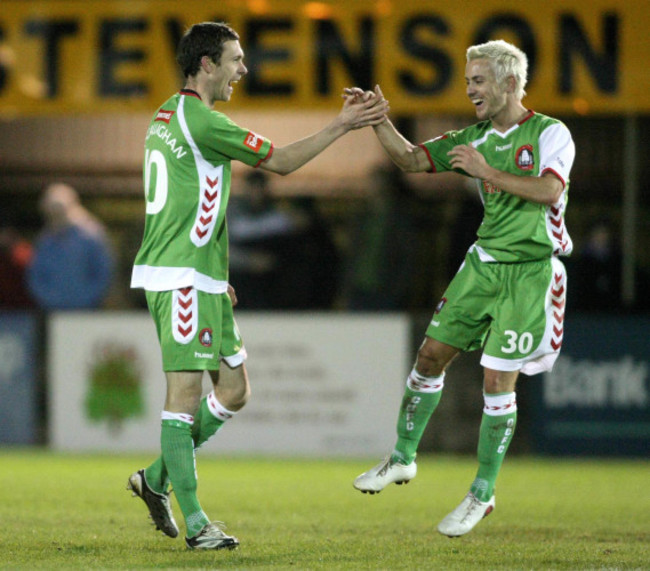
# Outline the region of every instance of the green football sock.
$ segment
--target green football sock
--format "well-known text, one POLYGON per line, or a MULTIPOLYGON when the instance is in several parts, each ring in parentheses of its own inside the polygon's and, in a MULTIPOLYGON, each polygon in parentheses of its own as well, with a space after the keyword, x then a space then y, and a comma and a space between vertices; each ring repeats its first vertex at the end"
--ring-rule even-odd
POLYGON ((174 493, 185 519, 188 537, 193 537, 210 521, 200 506, 197 494, 197 483, 195 467, 194 448, 191 431, 191 425, 184 421, 166 418, 162 420, 161 433, 161 445, 163 462, 168 471, 174 493))
MULTIPOLYGON (((217 400, 213 392, 202 399, 191 429, 195 451, 219 430, 228 419, 232 417, 235 413, 224 408, 217 400)), ((145 475, 148 485, 155 491, 159 493, 166 493, 170 483, 168 473, 164 462, 161 455, 151 465, 145 469, 145 475)))
POLYGON ((192 428, 192 436, 194 443, 194 448, 197 449, 219 430, 228 419, 232 417, 235 413, 224 408, 217 399, 214 392, 210 392, 207 396, 202 399, 192 428))
POLYGON ((167 471, 162 456, 159 456, 149 467, 145 468, 145 476, 147 483, 152 490, 158 493, 166 493, 170 483, 167 471))
POLYGON ((391 456, 392 460, 404 464, 409 464, 414 461, 419 443, 430 418, 441 398, 444 381, 444 373, 438 377, 424 377, 413 369, 408 379, 398 416, 397 427, 398 440, 391 456))
POLYGON ((476 477, 471 486, 470 490, 479 501, 488 502, 494 493, 496 480, 506 453, 515 431, 517 414, 515 392, 496 395, 485 395, 485 407, 480 428, 478 447, 478 458, 479 466, 476 477))

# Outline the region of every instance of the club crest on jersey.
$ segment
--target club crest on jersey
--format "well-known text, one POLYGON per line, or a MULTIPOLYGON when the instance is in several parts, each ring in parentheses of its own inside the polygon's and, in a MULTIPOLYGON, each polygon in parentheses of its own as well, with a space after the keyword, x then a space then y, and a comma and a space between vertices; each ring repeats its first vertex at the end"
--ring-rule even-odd
POLYGON ((440 312, 443 308, 447 301, 447 300, 444 296, 439 302, 436 307, 434 311, 434 314, 439 314, 440 312))
POLYGON ((208 328, 204 328, 199 335, 199 340, 201 344, 206 347, 210 347, 212 344, 213 337, 212 333, 212 329, 208 328))
POLYGON ((162 109, 160 109, 157 114, 155 120, 156 121, 161 121, 166 123, 169 124, 171 119, 176 111, 169 111, 162 109))
POLYGON ((528 171, 534 169, 534 158, 533 149, 532 145, 524 145, 517 150, 516 155, 516 163, 519 169, 528 171))
POLYGON ((255 152, 259 151, 263 143, 264 138, 251 131, 249 131, 244 140, 244 145, 246 146, 255 152))

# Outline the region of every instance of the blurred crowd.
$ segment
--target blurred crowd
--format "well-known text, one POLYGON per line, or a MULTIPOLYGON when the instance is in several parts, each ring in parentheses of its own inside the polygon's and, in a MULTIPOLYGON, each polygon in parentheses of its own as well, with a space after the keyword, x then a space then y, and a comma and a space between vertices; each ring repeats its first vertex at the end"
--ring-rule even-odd
MULTIPOLYGON (((252 170, 237 184, 228 209, 228 229, 230 241, 230 281, 236 289, 241 310, 318 310, 339 309, 353 311, 430 311, 442 293, 436 285, 447 283, 459 267, 482 219, 482 206, 477 196, 460 189, 454 200, 453 219, 444 221, 444 237, 441 232, 443 212, 441 200, 416 191, 398 169, 382 164, 371 174, 369 194, 335 225, 322 207, 326 200, 307 196, 279 197, 273 193, 267 173, 252 170)), ((37 233, 29 237, 10 207, 0 212, 0 309, 28 309, 55 310, 144 307, 144 302, 135 295, 110 299, 112 289, 128 289, 131 262, 128 249, 116 248, 105 225, 82 204, 78 191, 68 184, 56 181, 44 188, 37 205, 42 224, 37 233)), ((615 221, 605 216, 593 220, 571 258, 565 260, 570 282, 568 301, 571 310, 608 311, 621 309, 621 246, 615 221)), ((648 286, 647 275, 637 273, 638 290, 648 286)), ((649 309, 643 295, 633 309, 649 309)))
POLYGON ((45 310, 95 309, 102 306, 108 294, 113 277, 113 254, 105 226, 83 206, 75 189, 65 183, 53 183, 44 189, 39 205, 43 226, 32 244, 23 238, 9 216, 3 221, 0 233, 0 252, 2 267, 0 286, 0 308, 36 307, 45 310))

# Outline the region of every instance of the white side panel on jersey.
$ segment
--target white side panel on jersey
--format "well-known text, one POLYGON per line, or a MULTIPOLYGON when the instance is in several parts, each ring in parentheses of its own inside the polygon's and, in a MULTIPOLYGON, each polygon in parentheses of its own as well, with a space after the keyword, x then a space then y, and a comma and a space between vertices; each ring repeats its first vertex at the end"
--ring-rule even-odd
POLYGON ((564 216, 565 207, 566 191, 563 192, 560 200, 554 205, 546 208, 546 228, 547 234, 553 245, 553 255, 558 256, 569 255, 573 248, 573 244, 566 228, 564 216))
POLYGON ((178 121, 184 135, 194 155, 199 183, 199 198, 196 218, 190 234, 190 239, 198 248, 208 243, 217 224, 222 200, 223 165, 214 166, 204 159, 189 130, 184 114, 184 108, 185 96, 181 96, 178 108, 178 121))
POLYGON ((569 255, 574 247, 565 225, 564 214, 567 198, 567 192, 566 187, 569 179, 569 175, 575 156, 575 146, 567 127, 560 123, 549 126, 539 136, 540 162, 540 174, 550 171, 560 178, 565 187, 558 202, 546 209, 546 224, 547 234, 553 245, 553 255, 569 255))

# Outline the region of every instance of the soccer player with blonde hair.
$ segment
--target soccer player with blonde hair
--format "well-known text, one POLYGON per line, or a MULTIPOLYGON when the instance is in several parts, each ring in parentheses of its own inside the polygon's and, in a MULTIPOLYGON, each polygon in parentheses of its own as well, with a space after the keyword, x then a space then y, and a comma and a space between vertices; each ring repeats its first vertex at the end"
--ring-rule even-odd
MULTIPOLYGON (((527 79, 527 59, 522 50, 500 39, 468 48, 465 69, 466 94, 480 122, 463 129, 449 132, 417 145, 407 141, 387 118, 373 129, 391 159, 405 172, 457 172, 473 179, 484 206, 484 216, 475 241, 436 307, 405 388, 397 423, 397 443, 386 459, 354 480, 354 487, 363 492, 377 493, 390 483, 406 483, 416 475, 416 451, 425 428, 442 395, 446 370, 458 353, 482 348, 484 406, 478 440, 478 470, 467 494, 459 506, 441 521, 437 531, 450 537, 464 535, 495 508, 495 482, 515 430, 517 417, 516 382, 520 372, 531 376, 551 369, 562 344, 567 272, 558 257, 570 254, 573 246, 564 222, 570 173, 576 151, 568 128, 560 121, 526 108, 522 103, 527 79)), ((379 86, 371 93, 355 88, 345 90, 351 99, 384 99, 379 86)))

